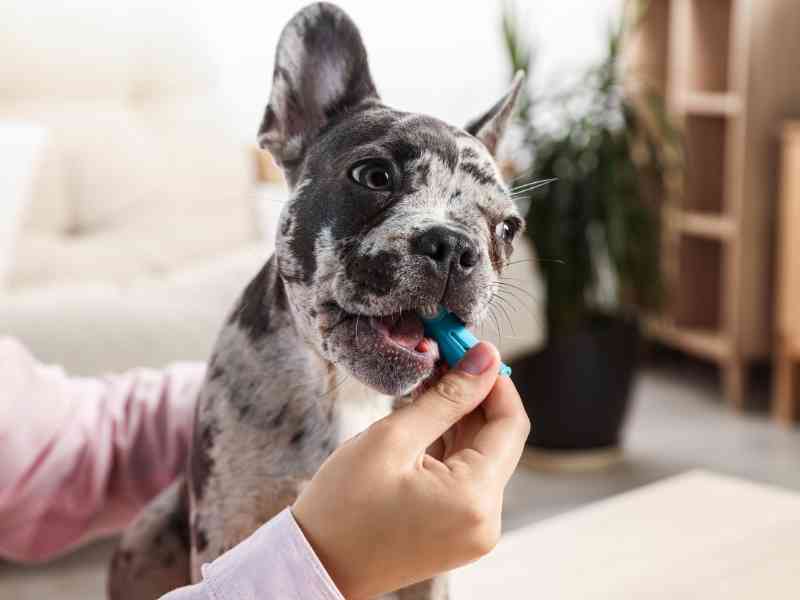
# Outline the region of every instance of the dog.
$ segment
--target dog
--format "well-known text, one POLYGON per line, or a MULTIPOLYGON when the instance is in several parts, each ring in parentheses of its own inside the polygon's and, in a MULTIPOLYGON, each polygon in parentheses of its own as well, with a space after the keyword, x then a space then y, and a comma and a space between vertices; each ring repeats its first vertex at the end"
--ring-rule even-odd
MULTIPOLYGON (((425 338, 418 311, 442 304, 470 326, 486 318, 501 273, 523 224, 493 158, 510 121, 523 79, 519 73, 509 91, 489 110, 462 129, 427 116, 396 111, 380 102, 358 28, 342 10, 325 2, 302 8, 285 27, 277 48, 271 93, 257 139, 282 168, 291 193, 279 220, 275 252, 245 289, 218 336, 198 402, 193 441, 187 474, 156 498, 126 531, 111 563, 108 592, 113 600, 150 599, 201 578, 200 567, 231 548, 295 500, 302 487, 337 446, 405 402, 437 376, 439 360, 436 342, 425 338)), ((446 599, 446 582, 438 578, 395 593, 397 598, 446 599)))

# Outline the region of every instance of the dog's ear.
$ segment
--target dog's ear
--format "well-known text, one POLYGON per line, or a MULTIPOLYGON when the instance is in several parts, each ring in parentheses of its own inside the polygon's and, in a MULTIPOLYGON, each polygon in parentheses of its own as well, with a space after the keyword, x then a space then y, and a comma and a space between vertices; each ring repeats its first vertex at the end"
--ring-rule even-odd
POLYGON ((502 98, 484 114, 468 123, 465 128, 467 132, 478 138, 488 149, 491 154, 495 155, 510 122, 517 102, 524 78, 524 73, 520 70, 515 76, 510 88, 502 98))
POLYGON ((358 29, 345 12, 331 4, 322 2, 308 6, 296 14, 284 28, 277 47, 271 94, 259 132, 259 145, 269 150, 280 164, 285 166, 299 159, 309 144, 329 120, 342 113, 354 109, 369 99, 379 100, 369 69, 367 54, 358 29))

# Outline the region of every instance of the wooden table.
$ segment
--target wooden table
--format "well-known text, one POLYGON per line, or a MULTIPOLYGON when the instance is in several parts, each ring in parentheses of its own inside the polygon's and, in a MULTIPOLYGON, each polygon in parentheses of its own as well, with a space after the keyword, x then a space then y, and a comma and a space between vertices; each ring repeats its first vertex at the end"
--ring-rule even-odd
POLYGON ((600 600, 669 600, 695 598, 706 600, 795 600, 800 597, 800 494, 696 470, 508 534, 491 555, 452 574, 452 600, 600 600))

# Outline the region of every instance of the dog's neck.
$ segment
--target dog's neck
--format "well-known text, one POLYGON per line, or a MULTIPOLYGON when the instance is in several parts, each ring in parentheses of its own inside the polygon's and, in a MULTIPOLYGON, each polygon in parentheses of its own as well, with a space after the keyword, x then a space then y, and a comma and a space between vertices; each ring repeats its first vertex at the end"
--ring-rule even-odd
POLYGON ((305 449, 316 456, 318 448, 328 452, 391 411, 395 399, 379 393, 363 384, 341 368, 324 359, 304 337, 292 312, 285 283, 280 276, 273 256, 247 287, 221 333, 209 368, 208 385, 210 389, 217 386, 226 388, 224 394, 211 394, 222 402, 213 412, 224 411, 228 428, 238 424, 248 429, 257 428, 271 433, 284 432, 295 450, 305 449))

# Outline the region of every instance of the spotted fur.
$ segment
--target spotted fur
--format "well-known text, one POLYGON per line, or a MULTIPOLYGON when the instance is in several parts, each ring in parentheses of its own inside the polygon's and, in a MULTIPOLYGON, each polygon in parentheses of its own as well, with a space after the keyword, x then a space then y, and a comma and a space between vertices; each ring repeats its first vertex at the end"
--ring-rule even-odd
MULTIPOLYGON (((511 251, 511 241, 497 238, 497 225, 510 218, 521 223, 492 156, 506 123, 521 83, 464 130, 427 116, 401 112, 383 105, 373 84, 358 29, 341 10, 321 2, 303 9, 289 23, 279 39, 271 96, 259 132, 259 142, 272 151, 292 188, 279 222, 276 251, 244 291, 220 332, 198 403, 193 447, 185 479, 154 503, 125 535, 111 572, 110 590, 113 600, 142 597, 136 577, 146 571, 166 581, 159 589, 200 579, 200 565, 220 556, 293 501, 335 447, 408 399, 434 376, 436 363, 415 358, 409 350, 387 347, 370 324, 370 317, 390 315, 425 304, 444 304, 470 325, 485 318, 495 281, 511 251), (365 160, 380 160, 392 176, 390 189, 370 190, 353 179, 353 167, 365 160), (432 235, 457 252, 452 260, 433 258, 427 248, 432 235), (158 548, 155 540, 168 534, 170 554, 158 548)), ((438 579, 396 593, 401 599, 446 598, 446 584, 438 579)))

